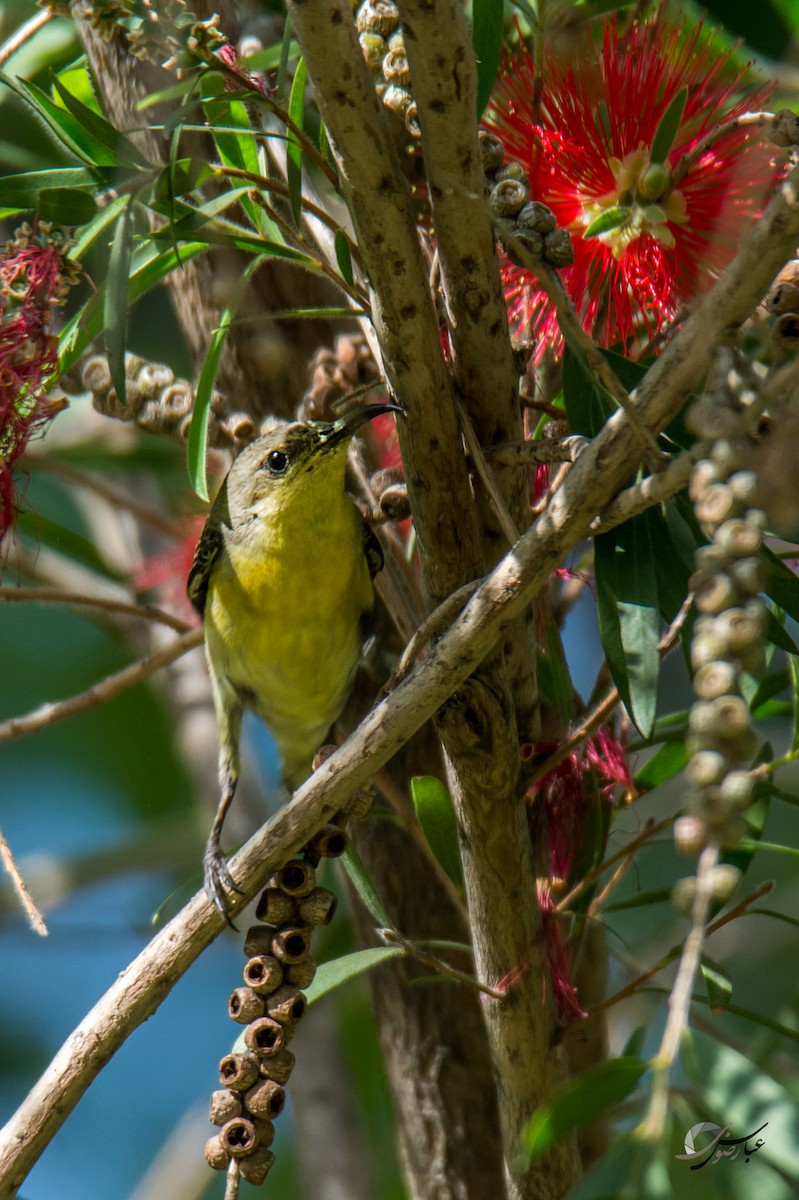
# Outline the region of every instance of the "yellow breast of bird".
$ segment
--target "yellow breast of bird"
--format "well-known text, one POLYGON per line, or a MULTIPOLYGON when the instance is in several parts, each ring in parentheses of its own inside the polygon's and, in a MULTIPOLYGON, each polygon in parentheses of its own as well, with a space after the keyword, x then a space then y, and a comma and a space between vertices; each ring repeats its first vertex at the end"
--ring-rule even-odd
POLYGON ((329 508, 318 518, 297 523, 283 519, 270 528, 256 521, 229 544, 216 565, 210 581, 205 617, 207 651, 216 675, 227 677, 248 704, 263 718, 275 736, 288 775, 294 773, 293 763, 311 757, 342 710, 362 649, 362 619, 373 607, 373 590, 363 547, 362 520, 349 499, 329 508))

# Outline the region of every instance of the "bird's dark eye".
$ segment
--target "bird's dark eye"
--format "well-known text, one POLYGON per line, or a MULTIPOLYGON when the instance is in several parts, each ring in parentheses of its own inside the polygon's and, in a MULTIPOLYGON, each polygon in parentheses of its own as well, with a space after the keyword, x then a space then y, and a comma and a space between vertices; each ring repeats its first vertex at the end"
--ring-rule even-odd
POLYGON ((288 457, 283 451, 277 450, 273 450, 267 456, 263 465, 273 474, 279 475, 285 472, 289 462, 288 457))

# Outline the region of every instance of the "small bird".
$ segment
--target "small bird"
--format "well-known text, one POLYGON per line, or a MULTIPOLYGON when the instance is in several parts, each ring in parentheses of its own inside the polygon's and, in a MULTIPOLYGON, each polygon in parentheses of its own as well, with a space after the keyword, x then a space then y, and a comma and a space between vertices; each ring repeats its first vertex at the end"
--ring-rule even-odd
POLYGON ((280 757, 283 783, 292 791, 310 775, 314 755, 343 708, 357 667, 374 598, 372 579, 383 564, 381 547, 343 486, 349 440, 361 425, 381 414, 403 411, 394 404, 383 403, 355 408, 334 421, 284 424, 249 444, 235 460, 213 504, 196 549, 187 584, 189 598, 204 620, 205 644, 217 720, 221 798, 204 853, 205 892, 227 920, 224 887, 238 892, 220 845, 222 827, 238 782, 240 729, 243 709, 254 709, 273 734, 280 757))

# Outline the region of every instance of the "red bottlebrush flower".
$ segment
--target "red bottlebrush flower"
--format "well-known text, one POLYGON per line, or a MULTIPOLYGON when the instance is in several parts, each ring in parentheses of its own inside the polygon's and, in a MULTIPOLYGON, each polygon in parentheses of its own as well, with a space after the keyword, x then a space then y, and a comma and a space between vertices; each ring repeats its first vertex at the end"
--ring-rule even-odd
POLYGON ((187 580, 199 536, 205 523, 205 517, 198 515, 187 522, 186 536, 174 546, 146 558, 139 563, 134 573, 133 584, 137 592, 159 589, 164 604, 189 624, 199 624, 198 614, 188 599, 186 591, 187 580))
MULTIPOLYGON (((593 864, 599 847, 590 844, 601 836, 602 822, 595 819, 597 805, 610 802, 614 791, 621 786, 627 795, 634 793, 634 786, 623 746, 607 728, 601 728, 579 748, 574 749, 531 787, 530 794, 542 811, 543 819, 537 830, 544 839, 548 859, 549 879, 538 880, 538 897, 542 918, 542 932, 548 960, 549 974, 559 1018, 564 1023, 585 1015, 571 979, 571 969, 562 931, 561 920, 555 909, 552 893, 574 882, 593 864)), ((554 744, 522 747, 523 757, 537 759, 552 753, 556 748, 554 744)))
MULTIPOLYGON (((507 56, 492 101, 487 124, 528 172, 532 198, 546 203, 571 235, 576 262, 562 276, 585 329, 604 344, 628 343, 638 330, 652 336, 675 318, 681 306, 706 288, 730 260, 746 222, 757 215, 778 176, 772 150, 743 128, 725 130, 690 161, 683 178, 680 164, 716 126, 764 104, 772 89, 758 86, 739 98, 749 79, 734 71, 730 53, 717 50, 712 37, 661 21, 633 24, 621 33, 614 19, 605 23, 602 47, 596 49, 587 37, 579 53, 566 62, 549 53, 545 59, 540 105, 534 108, 534 60, 522 46, 507 56), (664 144, 663 117, 678 115, 681 98, 685 101, 670 147, 653 162, 653 143, 664 144)), ((559 351, 563 343, 553 310, 529 273, 508 263, 503 272, 511 322, 519 340, 535 340, 539 359, 548 345, 559 351)))
POLYGON ((64 262, 65 243, 58 241, 50 226, 40 225, 35 229, 25 225, 0 255, 0 542, 12 523, 14 511, 14 489, 13 467, 33 435, 65 405, 64 401, 48 399, 43 393, 43 382, 54 372, 57 363, 56 340, 48 330, 52 313, 75 278, 75 265, 64 262))

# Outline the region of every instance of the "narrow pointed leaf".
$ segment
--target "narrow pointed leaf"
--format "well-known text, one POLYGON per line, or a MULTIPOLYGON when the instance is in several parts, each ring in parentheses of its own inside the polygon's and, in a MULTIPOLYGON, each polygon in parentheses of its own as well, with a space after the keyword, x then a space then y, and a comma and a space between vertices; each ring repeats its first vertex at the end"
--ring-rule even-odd
POLYGON ((259 257, 252 260, 244 273, 231 302, 222 312, 217 328, 213 332, 196 390, 195 402, 187 440, 187 462, 190 479, 197 495, 204 500, 209 500, 206 474, 207 436, 213 390, 220 359, 230 327, 253 274, 264 260, 259 257))
POLYGON ((44 189, 80 189, 84 191, 94 190, 101 186, 101 180, 97 172, 85 167, 77 167, 28 172, 0 177, 0 208, 9 214, 37 210, 39 206, 39 195, 44 189))
POLYGON ((107 148, 120 163, 146 168, 149 166, 148 162, 126 136, 102 116, 81 101, 68 90, 57 75, 53 79, 53 85, 67 109, 90 135, 107 148))
POLYGON ((128 202, 117 224, 111 249, 106 285, 104 308, 105 327, 109 366, 113 383, 120 401, 124 403, 126 390, 125 367, 125 352, 127 336, 128 298, 128 283, 130 272, 133 226, 132 203, 128 202))
POLYGON ((457 822, 449 792, 442 782, 433 776, 418 776, 411 779, 411 793, 415 810, 426 839, 436 859, 453 882, 462 885, 462 867, 458 845, 457 822))
POLYGON ((41 217, 64 225, 81 226, 91 221, 97 213, 97 204, 88 192, 75 188, 54 187, 42 189, 38 199, 38 210, 41 217))
POLYGON ((717 1016, 727 1008, 731 1000, 732 988, 732 983, 728 976, 721 966, 703 954, 700 966, 701 972, 705 982, 708 1008, 713 1016, 717 1016))
POLYGON ((14 78, 0 71, 0 81, 4 83, 37 113, 51 133, 73 154, 82 161, 90 165, 103 166, 117 166, 117 156, 92 134, 68 111, 55 104, 45 92, 34 83, 14 78))
POLYGON ((666 742, 636 774, 635 779, 636 786, 644 790, 650 790, 668 781, 681 771, 686 765, 689 757, 684 741, 680 740, 666 742))
POLYGON ((387 912, 362 861, 353 846, 349 846, 342 857, 341 861, 362 902, 375 920, 377 925, 382 928, 392 928, 392 923, 387 912))
POLYGON ((672 147, 680 125, 688 96, 688 91, 687 87, 680 90, 674 97, 660 121, 651 146, 650 159, 651 163, 665 164, 672 147))
POLYGON ((320 965, 310 986, 305 989, 305 996, 310 1005, 343 984, 383 963, 404 953, 400 946, 383 946, 364 949, 320 965))
MULTIPOLYGON (((302 147, 296 135, 290 130, 287 145, 287 181, 290 205, 295 224, 299 229, 301 218, 302 182, 302 147)), ((307 71, 304 58, 300 58, 292 84, 288 108, 288 114, 296 126, 302 131, 304 116, 304 105, 307 71)))
POLYGON ((504 7, 503 0, 473 0, 472 9, 472 37, 477 69, 477 119, 481 118, 490 98, 499 65, 503 43, 504 21, 504 7))
POLYGON ((631 214, 631 210, 624 206, 615 206, 607 209, 590 223, 583 233, 584 240, 600 236, 613 231, 627 222, 631 214))
POLYGON ((582 1072, 557 1088, 551 1100, 536 1111, 522 1135, 522 1150, 529 1159, 535 1158, 576 1130, 603 1114, 626 1098, 635 1088, 640 1078, 648 1070, 648 1063, 633 1055, 609 1060, 582 1072))
POLYGON ((349 245, 349 241, 343 230, 337 229, 334 236, 334 244, 337 263, 342 276, 349 287, 353 287, 354 282, 353 273, 353 269, 349 245))
POLYGON ((646 513, 595 539, 595 562, 598 614, 600 635, 611 675, 631 718, 644 739, 651 736, 655 721, 660 658, 658 650, 660 623, 657 581, 649 522, 646 513))

